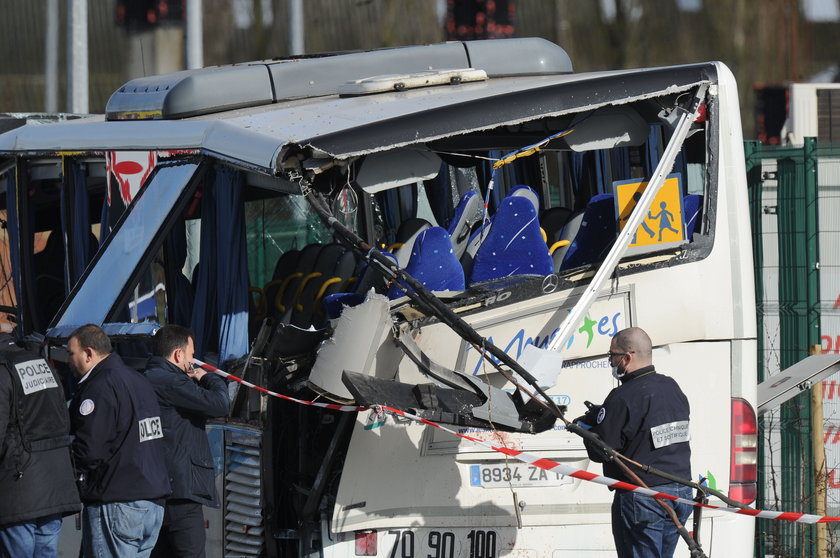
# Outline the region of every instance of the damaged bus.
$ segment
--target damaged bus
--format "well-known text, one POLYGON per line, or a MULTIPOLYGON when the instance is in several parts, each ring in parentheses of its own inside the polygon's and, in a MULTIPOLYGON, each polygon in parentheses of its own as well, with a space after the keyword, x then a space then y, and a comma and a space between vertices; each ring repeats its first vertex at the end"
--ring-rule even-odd
MULTIPOLYGON (((0 183, 6 206, 13 303, 3 307, 20 336, 45 337, 51 359, 61 368, 70 331, 86 323, 102 324, 127 362, 143 367, 148 339, 162 323, 188 324, 196 333, 196 356, 254 384, 299 400, 371 408, 357 411, 298 404, 234 384, 231 416, 208 427, 223 507, 208 511, 208 555, 412 558, 611 556, 610 493, 602 486, 538 469, 444 431, 384 411, 389 406, 507 448, 522 450, 578 469, 601 472, 562 418, 583 415, 586 401, 600 402, 615 385, 606 358, 611 335, 627 326, 643 326, 655 342, 654 362, 678 382, 691 401, 692 474, 727 499, 750 504, 756 497, 756 327, 749 217, 736 83, 721 62, 577 74, 563 49, 542 39, 460 42, 238 64, 139 78, 113 92, 104 115, 41 126, 25 126, 0 135, 0 183)), ((752 556, 754 519, 707 509, 692 528, 708 556, 752 556)))

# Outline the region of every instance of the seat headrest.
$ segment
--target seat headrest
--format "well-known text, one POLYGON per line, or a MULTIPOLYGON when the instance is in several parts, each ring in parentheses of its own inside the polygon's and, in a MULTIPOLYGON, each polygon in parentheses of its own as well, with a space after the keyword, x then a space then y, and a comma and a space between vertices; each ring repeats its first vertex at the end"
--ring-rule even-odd
POLYGON ((460 258, 466 250, 472 229, 482 218, 482 200, 477 192, 470 190, 463 195, 455 209, 455 213, 449 225, 448 230, 456 257, 460 258))
POLYGON ((540 205, 538 194, 530 186, 519 184, 513 187, 508 193, 507 197, 523 197, 531 201, 536 211, 539 212, 540 205))
POLYGON ((617 232, 616 214, 614 194, 600 194, 592 197, 588 203, 583 215, 578 232, 568 248, 560 268, 564 270, 589 264, 598 260, 607 253, 615 239, 617 232))

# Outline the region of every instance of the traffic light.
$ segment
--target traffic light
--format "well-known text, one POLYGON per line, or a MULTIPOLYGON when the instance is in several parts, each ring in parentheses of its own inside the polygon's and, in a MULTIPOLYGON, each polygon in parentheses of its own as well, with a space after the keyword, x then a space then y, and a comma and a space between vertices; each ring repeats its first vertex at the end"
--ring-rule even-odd
POLYGON ((185 12, 184 4, 185 0, 116 0, 115 18, 117 25, 132 30, 145 30, 156 26, 164 21, 177 22, 183 21, 185 12))
POLYGON ((509 38, 514 34, 514 18, 516 6, 516 0, 447 0, 447 20, 446 24, 447 40, 467 40, 509 38))

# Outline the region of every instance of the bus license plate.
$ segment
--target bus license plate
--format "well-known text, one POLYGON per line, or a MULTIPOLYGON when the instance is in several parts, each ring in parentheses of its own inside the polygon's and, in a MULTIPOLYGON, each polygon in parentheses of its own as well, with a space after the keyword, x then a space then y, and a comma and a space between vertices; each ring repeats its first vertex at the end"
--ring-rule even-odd
POLYGON ((484 488, 492 488, 557 486, 572 483, 573 479, 564 475, 545 470, 535 466, 521 463, 509 464, 501 463, 497 464, 480 464, 470 465, 470 485, 484 488))

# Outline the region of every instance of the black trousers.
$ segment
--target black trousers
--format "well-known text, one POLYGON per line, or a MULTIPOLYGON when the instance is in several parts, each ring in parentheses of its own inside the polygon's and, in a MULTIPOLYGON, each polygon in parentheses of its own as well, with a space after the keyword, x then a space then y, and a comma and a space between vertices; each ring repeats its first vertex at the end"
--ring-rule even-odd
POLYGON ((166 502, 163 521, 157 542, 151 554, 152 558, 205 558, 206 529, 201 504, 189 500, 177 499, 171 499, 166 502))

